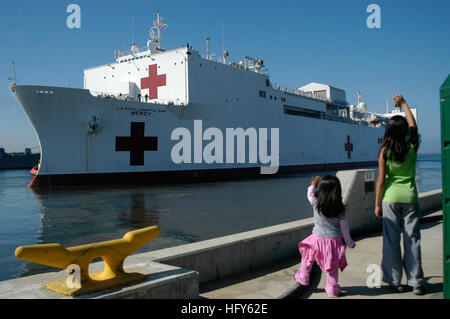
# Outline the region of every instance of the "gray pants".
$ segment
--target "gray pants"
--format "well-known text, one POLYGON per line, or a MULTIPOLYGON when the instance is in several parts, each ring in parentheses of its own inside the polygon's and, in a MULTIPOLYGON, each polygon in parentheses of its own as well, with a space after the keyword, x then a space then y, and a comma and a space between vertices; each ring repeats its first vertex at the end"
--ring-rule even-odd
POLYGON ((401 283, 402 273, 404 267, 409 286, 416 287, 421 285, 423 281, 423 272, 421 262, 421 249, 420 244, 421 240, 420 229, 420 213, 418 208, 418 204, 394 203, 382 203, 383 219, 383 257, 382 261, 383 281, 389 284, 397 285, 401 283), (400 236, 403 231, 404 252, 403 261, 402 260, 400 242, 400 236))

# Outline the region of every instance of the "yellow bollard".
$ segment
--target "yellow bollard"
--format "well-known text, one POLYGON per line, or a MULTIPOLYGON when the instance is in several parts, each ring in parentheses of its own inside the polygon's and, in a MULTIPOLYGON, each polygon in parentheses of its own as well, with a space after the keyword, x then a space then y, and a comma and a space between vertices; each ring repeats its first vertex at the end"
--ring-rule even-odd
POLYGON ((145 279, 147 275, 134 272, 126 272, 123 268, 124 259, 160 234, 160 230, 157 226, 153 226, 126 233, 123 238, 114 240, 66 248, 59 244, 47 244, 24 246, 18 247, 15 251, 15 256, 20 259, 49 266, 65 269, 69 272, 69 277, 64 280, 60 280, 51 282, 46 285, 47 288, 57 293, 69 296, 75 296, 115 287, 145 279), (89 265, 94 259, 100 257, 104 260, 105 267, 103 271, 95 273, 89 273, 89 265))

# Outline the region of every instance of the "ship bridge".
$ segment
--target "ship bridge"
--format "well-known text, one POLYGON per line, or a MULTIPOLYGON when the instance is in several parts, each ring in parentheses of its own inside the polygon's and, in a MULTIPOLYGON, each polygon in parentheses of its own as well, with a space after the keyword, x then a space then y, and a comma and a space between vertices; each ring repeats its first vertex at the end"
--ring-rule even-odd
POLYGON ((325 84, 312 82, 308 84, 299 88, 298 87, 298 91, 304 92, 314 97, 315 98, 324 100, 326 103, 326 112, 328 116, 332 116, 349 118, 350 113, 348 103, 346 99, 346 94, 344 90, 325 84))
POLYGON ((112 97, 125 100, 148 102, 162 104, 186 105, 188 102, 187 79, 187 55, 189 50, 185 47, 167 51, 155 49, 140 50, 136 48, 130 53, 116 52, 116 62, 84 70, 84 88, 90 90, 93 95, 104 97, 112 97))
POLYGON ((161 48, 162 38, 160 33, 168 27, 158 10, 157 17, 150 31, 150 37, 145 48, 140 48, 133 42, 129 50, 121 51, 115 51, 115 62, 109 64, 91 68, 84 70, 84 88, 90 91, 93 95, 101 97, 161 104, 170 104, 182 106, 188 104, 187 75, 187 58, 189 50, 188 46, 172 50, 165 50, 161 48))

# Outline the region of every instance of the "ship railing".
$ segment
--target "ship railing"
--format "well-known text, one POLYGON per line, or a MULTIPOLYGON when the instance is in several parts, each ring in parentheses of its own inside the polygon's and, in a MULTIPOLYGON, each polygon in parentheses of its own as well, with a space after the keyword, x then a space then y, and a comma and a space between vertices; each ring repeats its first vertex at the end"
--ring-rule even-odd
POLYGON ((357 120, 350 117, 344 116, 340 116, 332 115, 324 113, 321 113, 321 119, 330 121, 343 122, 363 126, 382 127, 386 127, 387 122, 380 120, 381 121, 375 124, 370 123, 370 120, 365 119, 361 119, 357 120))
POLYGON ((187 104, 186 103, 178 100, 166 99, 160 99, 162 98, 154 99, 150 99, 147 97, 143 96, 139 96, 135 97, 124 94, 116 94, 104 92, 89 90, 90 94, 93 96, 104 99, 112 99, 124 101, 131 101, 143 103, 156 104, 171 105, 184 106, 187 104))
MULTIPOLYGON (((322 112, 320 116, 320 119, 325 120, 338 122, 342 122, 352 124, 363 126, 375 126, 370 123, 370 122, 363 120, 355 120, 349 117, 345 116, 338 116, 327 114, 323 112, 322 112)), ((383 123, 378 123, 383 127, 384 127, 383 123)))
POLYGON ((148 46, 144 46, 140 47, 136 45, 134 45, 132 49, 120 50, 116 50, 115 53, 115 58, 117 59, 126 56, 130 55, 134 55, 145 51, 149 51, 149 50, 148 46))

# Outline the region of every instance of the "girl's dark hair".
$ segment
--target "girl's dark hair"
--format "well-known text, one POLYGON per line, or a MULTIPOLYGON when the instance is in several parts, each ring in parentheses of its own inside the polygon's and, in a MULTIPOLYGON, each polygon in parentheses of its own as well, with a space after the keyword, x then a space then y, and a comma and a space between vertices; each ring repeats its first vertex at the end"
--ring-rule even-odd
POLYGON ((396 162, 403 162, 409 150, 409 126, 407 120, 403 116, 397 115, 391 118, 388 122, 382 144, 380 148, 380 153, 383 149, 383 156, 386 161, 390 157, 396 162))
POLYGON ((327 218, 336 218, 343 214, 345 209, 344 205, 342 201, 342 194, 341 185, 339 180, 336 176, 328 175, 320 179, 316 190, 314 195, 317 198, 316 207, 319 213, 327 218))

